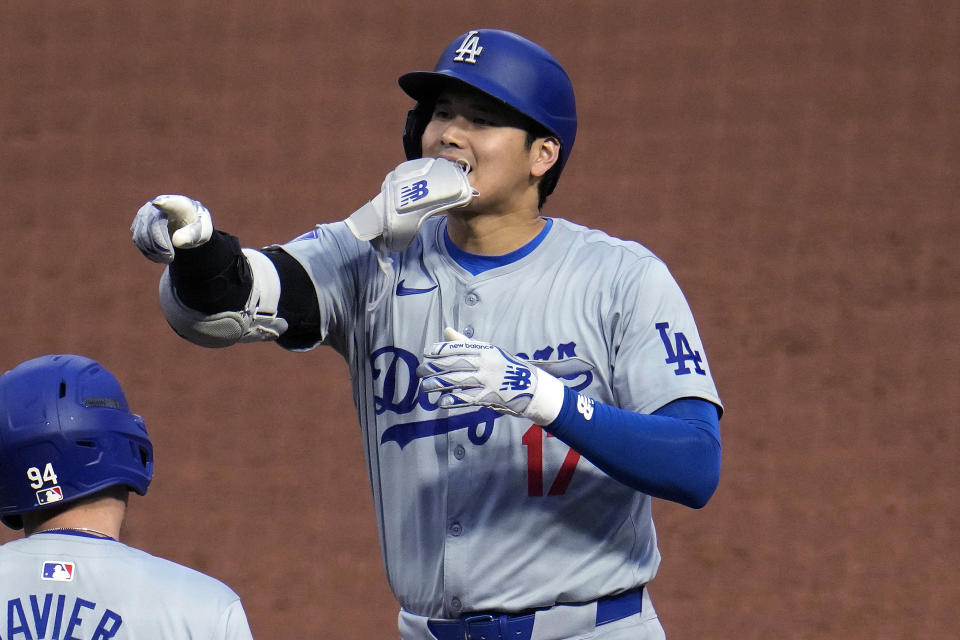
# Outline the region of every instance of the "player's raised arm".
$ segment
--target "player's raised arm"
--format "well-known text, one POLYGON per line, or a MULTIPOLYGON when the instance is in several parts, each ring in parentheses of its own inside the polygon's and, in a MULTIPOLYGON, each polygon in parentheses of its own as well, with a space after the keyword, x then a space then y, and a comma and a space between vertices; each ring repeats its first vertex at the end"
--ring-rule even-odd
MULTIPOLYGON (((183 195, 161 195, 142 205, 130 226, 134 244, 148 260, 169 265, 160 282, 160 301, 167 321, 180 336, 203 347, 225 347, 236 343, 279 339, 292 325, 298 336, 290 342, 296 346, 317 341, 300 339, 302 334, 311 334, 320 323, 320 313, 313 287, 304 267, 278 247, 262 250, 243 248, 234 236, 215 230, 209 210, 200 202, 183 195)), ((387 254, 407 248, 426 218, 470 202, 476 194, 468 180, 469 165, 431 158, 406 161, 386 175, 380 193, 343 221, 353 237, 380 253, 382 262, 389 261, 387 254)))
POLYGON ((151 261, 169 264, 160 281, 160 301, 167 321, 178 334, 196 344, 208 347, 222 347, 241 342, 275 339, 287 329, 287 323, 278 313, 281 288, 280 276, 273 262, 260 251, 241 248, 236 237, 214 230, 210 213, 202 203, 182 195, 160 195, 139 208, 131 226, 134 245, 151 261))

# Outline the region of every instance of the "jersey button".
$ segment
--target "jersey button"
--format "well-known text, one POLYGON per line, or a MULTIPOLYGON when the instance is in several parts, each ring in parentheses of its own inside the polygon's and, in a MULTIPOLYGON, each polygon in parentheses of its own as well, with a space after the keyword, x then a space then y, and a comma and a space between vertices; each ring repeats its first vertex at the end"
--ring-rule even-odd
POLYGON ((462 333, 469 338, 472 338, 474 334, 474 330, 472 326, 468 326, 463 329, 462 333))
POLYGON ((465 448, 461 445, 457 445, 454 450, 454 455, 457 460, 462 460, 465 456, 465 448))
POLYGON ((462 608, 462 603, 460 599, 456 597, 453 597, 450 602, 450 605, 453 610, 458 611, 462 608))
POLYGON ((475 306, 479 302, 479 298, 476 294, 471 292, 465 296, 465 303, 469 306, 475 306))
POLYGON ((463 531, 463 526, 459 523, 455 522, 450 526, 449 531, 452 536, 456 537, 461 535, 463 531))

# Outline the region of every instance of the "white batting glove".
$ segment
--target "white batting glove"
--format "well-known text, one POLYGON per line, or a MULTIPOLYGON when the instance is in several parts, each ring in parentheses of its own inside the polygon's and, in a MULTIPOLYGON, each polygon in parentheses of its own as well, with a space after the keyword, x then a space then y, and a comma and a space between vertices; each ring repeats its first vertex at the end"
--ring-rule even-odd
POLYGON ((442 158, 421 158, 402 163, 385 177, 380 194, 348 217, 344 222, 358 240, 372 241, 377 248, 383 248, 388 252, 402 251, 408 246, 427 218, 452 208, 467 205, 476 194, 468 180, 469 166, 465 161, 462 165, 442 158))
POLYGON ((208 210, 200 202, 181 195, 160 195, 142 206, 138 211, 131 225, 131 230, 134 244, 149 260, 160 263, 171 263, 174 258, 174 248, 188 249, 197 247, 207 242, 212 235, 213 227, 212 220, 208 210))
POLYGON ((540 425, 548 425, 559 415, 564 399, 564 386, 561 381, 541 368, 507 353, 500 348, 485 342, 471 340, 448 327, 443 334, 447 341, 434 344, 424 355, 426 360, 415 371, 421 379, 421 387, 429 393, 437 392, 441 394, 437 405, 443 408, 453 408, 463 406, 484 406, 503 413, 527 418, 540 425))

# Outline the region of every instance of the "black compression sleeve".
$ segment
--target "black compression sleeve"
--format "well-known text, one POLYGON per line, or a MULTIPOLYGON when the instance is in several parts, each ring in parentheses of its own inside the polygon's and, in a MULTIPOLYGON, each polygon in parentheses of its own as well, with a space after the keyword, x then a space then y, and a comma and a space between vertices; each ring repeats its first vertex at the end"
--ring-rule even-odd
POLYGON ((178 249, 170 266, 170 277, 178 298, 187 306, 203 313, 210 314, 243 309, 249 296, 252 284, 252 274, 236 237, 215 229, 211 239, 199 247, 192 249, 178 249))
POLYGON ((322 338, 319 306, 315 290, 309 276, 301 264, 280 248, 272 247, 262 251, 275 265, 281 281, 281 295, 278 308, 278 316, 286 320, 289 328, 277 339, 278 344, 288 349, 309 348, 317 344, 322 338))

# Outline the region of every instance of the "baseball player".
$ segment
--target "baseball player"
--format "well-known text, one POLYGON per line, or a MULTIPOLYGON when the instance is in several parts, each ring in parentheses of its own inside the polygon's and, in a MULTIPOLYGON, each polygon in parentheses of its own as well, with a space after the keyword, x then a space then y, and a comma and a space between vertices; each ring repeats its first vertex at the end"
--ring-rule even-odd
POLYGON ((398 627, 404 640, 471 638, 551 639, 586 638, 662 638, 664 633, 646 589, 661 562, 650 508, 653 496, 698 508, 709 500, 719 482, 721 404, 689 305, 664 263, 642 246, 541 213, 572 151, 577 125, 574 95, 569 76, 549 52, 523 37, 502 30, 478 29, 456 37, 432 70, 402 74, 398 84, 414 101, 402 137, 407 160, 387 175, 379 194, 342 221, 319 226, 284 244, 253 251, 215 227, 205 206, 183 195, 161 195, 140 208, 132 224, 133 242, 150 260, 170 264, 161 277, 159 298, 173 330, 198 345, 217 347, 266 339, 297 352, 328 344, 348 361, 362 431, 388 580, 401 608, 398 627))
POLYGON ((131 413, 122 389, 113 375, 92 359, 75 355, 48 355, 25 362, 0 376, 0 520, 13 529, 23 529, 26 537, 0 546, 0 635, 3 640, 51 639, 56 640, 144 640, 196 638, 247 640, 252 638, 239 597, 223 583, 193 570, 122 544, 118 539, 130 491, 145 495, 153 473, 153 450, 141 416, 131 413))

